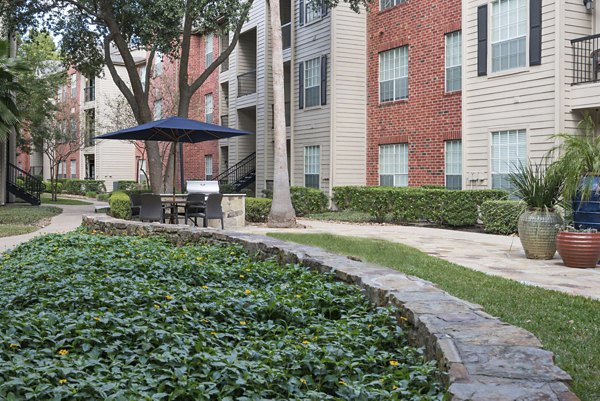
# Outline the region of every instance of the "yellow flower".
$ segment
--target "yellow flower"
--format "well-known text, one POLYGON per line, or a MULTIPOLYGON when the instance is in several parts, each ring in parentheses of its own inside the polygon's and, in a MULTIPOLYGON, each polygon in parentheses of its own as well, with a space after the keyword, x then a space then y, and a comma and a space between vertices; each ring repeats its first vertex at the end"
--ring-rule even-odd
POLYGON ((162 307, 160 305, 156 304, 154 304, 154 306, 156 309, 160 309, 162 307))
POLYGON ((99 321, 102 319, 99 317, 94 317, 94 320, 99 321))
POLYGON ((300 382, 305 385, 307 384, 307 381, 304 379, 300 379, 300 382))
POLYGON ((251 269, 247 268, 249 269, 245 269, 246 272, 251 272, 251 269))
POLYGON ((202 288, 204 289, 208 289, 209 287, 205 285, 203 285, 202 288))
POLYGON ((345 385, 347 383, 343 380, 340 380, 338 383, 342 385, 345 385))
POLYGON ((10 344, 10 348, 18 348, 19 346, 18 344, 12 343, 10 344))
POLYGON ((247 289, 245 291, 246 296, 247 295, 251 294, 251 290, 247 289))
POLYGON ((297 298, 301 298, 301 295, 297 294, 296 297, 297 298))
POLYGON ((248 324, 244 321, 240 321, 239 324, 241 325, 245 325, 248 324))
POLYGON ((60 385, 65 384, 69 381, 66 379, 60 379, 59 382, 60 385))
POLYGON ((218 335, 217 334, 217 332, 212 331, 210 334, 214 336, 218 335))
POLYGON ((392 390, 397 390, 398 388, 398 387, 394 385, 392 388, 392 390))
POLYGON ((201 320, 203 323, 207 323, 209 321, 207 319, 203 319, 201 320))
POLYGON ((235 255, 235 252, 230 252, 230 255, 235 255))
POLYGON ((305 345, 309 344, 311 343, 307 340, 305 340, 301 343, 305 345))
POLYGON ((246 277, 245 276, 241 274, 238 276, 242 279, 246 277))
POLYGON ((69 351, 65 349, 60 349, 58 352, 59 355, 64 356, 68 355, 69 353, 69 351))
POLYGON ((204 259, 201 257, 197 257, 196 259, 197 261, 201 261, 204 259))
POLYGON ((173 300, 173 297, 169 295, 168 294, 165 298, 170 301, 173 300))
POLYGON ((408 318, 407 318, 403 316, 401 316, 400 319, 402 321, 408 321, 408 318))
POLYGON ((392 361, 389 361, 389 363, 391 366, 395 366, 394 367, 399 365, 400 364, 396 361, 394 360, 390 360, 392 361))

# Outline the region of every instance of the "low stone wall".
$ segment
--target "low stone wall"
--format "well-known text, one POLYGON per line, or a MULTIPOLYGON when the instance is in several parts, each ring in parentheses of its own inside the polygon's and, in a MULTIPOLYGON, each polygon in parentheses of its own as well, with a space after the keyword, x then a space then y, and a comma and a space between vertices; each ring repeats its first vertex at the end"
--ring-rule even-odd
MULTIPOLYGON (((224 227, 227 229, 233 229, 245 226, 245 194, 223 194, 222 207, 224 215, 224 227)), ((220 221, 216 220, 209 220, 208 225, 209 227, 220 228, 220 221)))
POLYGON ((378 305, 392 304, 398 306, 401 312, 399 322, 408 331, 413 344, 424 347, 428 358, 437 360, 439 367, 448 373, 444 378, 453 401, 479 400, 509 401, 516 400, 539 401, 578 400, 577 396, 569 390, 570 376, 553 364, 553 353, 543 349, 538 339, 526 330, 506 324, 482 311, 480 306, 466 302, 450 295, 428 282, 379 266, 360 262, 326 252, 318 248, 298 245, 267 237, 222 230, 204 229, 155 223, 144 223, 115 219, 108 216, 86 216, 83 220, 83 226, 112 235, 162 235, 179 245, 187 243, 230 243, 241 244, 251 253, 261 258, 274 257, 281 263, 300 263, 315 270, 334 274, 339 280, 360 286, 371 301, 378 305))

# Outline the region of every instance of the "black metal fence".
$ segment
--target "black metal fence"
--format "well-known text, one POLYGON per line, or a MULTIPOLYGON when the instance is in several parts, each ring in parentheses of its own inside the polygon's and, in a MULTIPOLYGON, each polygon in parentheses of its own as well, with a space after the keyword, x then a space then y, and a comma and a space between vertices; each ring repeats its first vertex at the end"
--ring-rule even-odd
POLYGON ((256 93, 256 70, 239 75, 237 78, 238 88, 238 97, 244 96, 249 94, 256 93))
POLYGON ((600 33, 571 40, 573 54, 572 77, 572 84, 579 84, 591 82, 596 82, 600 80, 600 33))

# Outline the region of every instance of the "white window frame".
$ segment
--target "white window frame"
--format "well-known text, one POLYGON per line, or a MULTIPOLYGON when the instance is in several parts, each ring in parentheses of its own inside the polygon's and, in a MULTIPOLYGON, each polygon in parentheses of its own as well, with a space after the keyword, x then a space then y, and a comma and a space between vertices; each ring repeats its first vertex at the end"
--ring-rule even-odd
POLYGON ((161 76, 163 72, 163 55, 162 53, 157 51, 155 54, 154 67, 154 76, 161 76))
POLYGON ((145 173, 147 168, 146 163, 147 165, 146 159, 140 159, 142 158, 138 159, 138 183, 145 183, 147 182, 145 173))
POLYGON ((213 46, 214 38, 213 33, 209 34, 205 37, 205 68, 207 68, 213 61, 213 46))
POLYGON ((213 176, 213 158, 212 154, 208 154, 210 155, 205 155, 204 160, 205 158, 205 179, 208 180, 212 180, 213 176))
POLYGON ((322 79, 321 74, 321 56, 307 60, 303 63, 304 67, 304 107, 305 109, 318 107, 321 106, 321 83, 322 79), (309 104, 308 101, 309 98, 307 94, 309 89, 313 89, 314 88, 318 88, 318 93, 317 100, 316 104, 309 104), (316 65, 314 77, 312 75, 309 77, 308 71, 309 73, 308 64, 316 61, 316 65), (317 85, 308 86, 309 79, 313 78, 317 80, 317 85))
POLYGON ((392 176, 392 187, 403 187, 408 186, 408 174, 409 170, 408 161, 408 143, 397 143, 395 144, 383 144, 379 145, 379 159, 378 164, 379 172, 378 177, 380 186, 382 186, 382 176, 392 176), (391 156, 393 161, 384 160, 383 157, 390 157, 391 156))
POLYGON ((305 26, 318 21, 322 19, 323 15, 322 14, 323 5, 322 4, 322 0, 305 0, 304 5, 304 15, 305 21, 304 20, 305 26), (310 10, 309 7, 309 3, 312 8, 315 4, 317 5, 316 9, 310 10), (313 10, 317 10, 314 13, 313 10))
MULTIPOLYGON (((524 68, 528 67, 529 53, 529 6, 527 0, 496 0, 491 3, 491 10, 489 18, 489 28, 490 26, 488 51, 490 55, 489 63, 488 67, 492 74, 507 71, 524 68), (498 8, 502 3, 522 2, 524 8, 522 26, 523 32, 519 34, 519 24, 518 19, 516 25, 517 33, 516 35, 508 33, 508 36, 501 39, 495 39, 495 29, 500 20, 500 16, 496 17, 500 12, 498 8), (510 42, 514 42, 524 38, 523 44, 524 50, 522 64, 510 67, 510 65, 504 68, 494 68, 494 49, 499 45, 506 43, 510 46, 510 42)), ((505 34, 509 31, 510 21, 505 21, 507 25, 501 26, 506 30, 505 34)), ((518 13, 520 5, 515 8, 517 15, 522 15, 518 13)), ((507 20, 510 20, 510 10, 508 13, 507 20)))
POLYGON ((304 186, 308 188, 307 181, 307 176, 317 176, 317 186, 311 185, 309 187, 320 189, 321 185, 320 174, 321 163, 320 158, 320 144, 315 146, 304 146, 304 186))
POLYGON ((461 91, 462 89, 462 32, 459 30, 445 34, 445 92, 447 93, 461 91), (458 69, 460 79, 458 88, 449 88, 448 85, 449 70, 455 70, 458 69))
POLYGON ((383 51, 379 53, 379 84, 378 88, 379 92, 378 97, 380 103, 384 103, 407 99, 409 96, 408 82, 409 66, 409 50, 407 45, 383 51), (392 81, 392 99, 382 100, 382 93, 381 88, 383 83, 388 83, 392 81), (401 89, 405 84, 406 90, 405 96, 402 96, 401 89), (391 62, 393 68, 385 68, 390 67, 391 62))
POLYGON ((154 121, 162 119, 162 99, 156 99, 154 103, 154 109, 153 113, 154 121))
POLYGON ((380 6, 379 10, 382 11, 392 8, 398 5, 406 2, 406 0, 380 0, 379 5, 380 6))
POLYGON ((494 176, 500 175, 500 176, 515 172, 520 163, 527 163, 528 152, 527 137, 527 129, 510 129, 508 130, 500 130, 491 132, 490 137, 490 188, 495 189, 506 189, 512 191, 510 185, 494 185, 494 176), (500 147, 495 148, 495 137, 507 136, 506 146, 506 150, 502 148, 499 142, 500 147), (516 146, 516 157, 512 161, 510 156, 511 150, 511 146, 516 146), (504 155, 508 156, 508 160, 503 162, 502 158, 504 155))
POLYGON ((77 75, 76 73, 71 75, 71 84, 70 82, 71 90, 71 97, 74 98, 77 96, 77 75))
POLYGON ((448 187, 448 176, 460 176, 460 188, 450 188, 453 189, 462 189, 462 140, 458 139, 456 140, 448 140, 444 142, 445 171, 445 186, 448 187), (456 149, 458 146, 458 152, 456 149))
POLYGON ((77 178, 77 162, 75 159, 71 159, 70 162, 70 178, 77 178))
POLYGON ((212 123, 213 123, 214 104, 213 103, 213 95, 214 94, 210 93, 209 94, 205 94, 205 122, 212 123))

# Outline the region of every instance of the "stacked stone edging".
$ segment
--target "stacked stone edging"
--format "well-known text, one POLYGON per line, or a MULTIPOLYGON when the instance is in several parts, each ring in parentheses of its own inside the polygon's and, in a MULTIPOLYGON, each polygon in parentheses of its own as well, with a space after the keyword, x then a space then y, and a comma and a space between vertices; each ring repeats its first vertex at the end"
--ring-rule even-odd
POLYGON ((236 243, 262 258, 275 257, 280 263, 299 263, 321 272, 334 274, 339 280, 360 286, 371 301, 378 305, 393 304, 401 310, 400 324, 407 320, 406 328, 412 343, 424 347, 428 358, 437 360, 440 368, 448 373, 444 379, 453 401, 480 400, 509 401, 517 400, 530 401, 580 400, 569 388, 570 376, 554 364, 553 353, 543 349, 539 340, 528 331, 502 322, 498 319, 482 311, 481 307, 450 295, 428 282, 381 266, 365 263, 330 253, 318 248, 293 244, 264 236, 186 226, 155 223, 143 223, 116 219, 108 216, 84 216, 83 223, 86 227, 113 235, 162 235, 177 244, 194 242, 211 243, 236 243))

